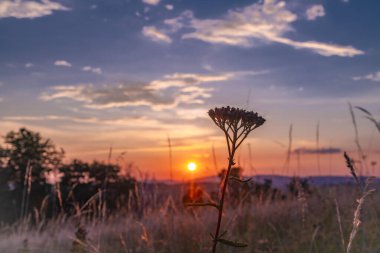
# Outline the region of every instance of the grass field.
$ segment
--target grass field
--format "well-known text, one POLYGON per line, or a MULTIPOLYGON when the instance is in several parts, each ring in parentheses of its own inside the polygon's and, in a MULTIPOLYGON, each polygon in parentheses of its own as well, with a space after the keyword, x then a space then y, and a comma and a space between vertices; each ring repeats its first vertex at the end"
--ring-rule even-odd
MULTIPOLYGON (((161 252, 165 253, 174 252, 210 252, 212 244, 210 234, 215 226, 215 216, 217 211, 212 207, 202 208, 183 208, 181 203, 169 197, 157 208, 146 211, 141 218, 132 213, 120 211, 109 217, 88 220, 85 212, 77 217, 67 218, 63 216, 49 221, 43 221, 34 226, 21 224, 2 228, 0 242, 0 252, 107 252, 111 253, 126 252, 161 252)), ((312 189, 312 194, 302 199, 298 198, 289 198, 285 200, 263 201, 256 199, 250 203, 241 203, 232 208, 229 202, 227 203, 222 226, 229 239, 238 239, 247 243, 249 247, 243 248, 234 248, 218 244, 218 252, 284 252, 291 253, 320 252, 327 253, 346 252, 346 248, 353 225, 354 212, 357 205, 356 201, 360 196, 360 191, 353 185, 329 186, 312 189)), ((361 217, 362 223, 357 235, 354 239, 352 252, 380 252, 380 213, 379 198, 376 193, 367 198, 364 204, 361 217)))

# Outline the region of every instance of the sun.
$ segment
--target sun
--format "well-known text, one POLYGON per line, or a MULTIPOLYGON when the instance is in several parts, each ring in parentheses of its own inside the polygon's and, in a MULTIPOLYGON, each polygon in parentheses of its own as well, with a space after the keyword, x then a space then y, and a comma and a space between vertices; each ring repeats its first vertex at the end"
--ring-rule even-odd
POLYGON ((189 171, 195 171, 197 168, 197 164, 193 162, 189 162, 191 163, 188 163, 187 168, 189 171))

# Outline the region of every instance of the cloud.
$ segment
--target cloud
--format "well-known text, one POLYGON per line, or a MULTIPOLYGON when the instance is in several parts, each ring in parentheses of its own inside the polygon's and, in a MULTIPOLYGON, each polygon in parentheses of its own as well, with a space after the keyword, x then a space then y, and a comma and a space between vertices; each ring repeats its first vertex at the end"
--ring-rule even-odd
POLYGON ((165 20, 164 24, 171 28, 170 32, 176 32, 183 28, 193 29, 193 31, 182 34, 182 39, 194 39, 203 41, 208 43, 244 47, 251 47, 259 44, 268 43, 278 43, 288 45, 298 49, 306 49, 323 56, 329 56, 352 57, 358 55, 364 54, 364 52, 351 46, 344 46, 336 44, 326 43, 314 41, 296 41, 286 37, 287 33, 295 31, 291 24, 297 20, 297 15, 287 9, 285 1, 269 0, 264 0, 266 1, 253 4, 242 9, 235 10, 231 10, 221 19, 196 19, 191 11, 186 11, 177 18, 165 20))
POLYGON ((170 118, 166 118, 161 115, 157 117, 157 113, 147 116, 140 116, 136 115, 120 117, 113 115, 108 115, 108 117, 84 117, 53 115, 37 115, 0 117, 3 126, 5 126, 9 129, 13 129, 27 125, 28 127, 33 126, 41 131, 45 133, 58 134, 62 138, 58 138, 59 142, 74 145, 79 143, 75 141, 79 138, 93 141, 93 148, 103 149, 105 143, 109 143, 111 139, 116 142, 120 141, 120 135, 132 141, 129 142, 139 141, 138 147, 129 146, 127 150, 143 150, 148 148, 151 151, 165 146, 165 138, 162 140, 156 136, 166 136, 169 132, 172 139, 178 148, 178 139, 191 138, 198 145, 214 132, 212 129, 197 125, 192 123, 200 117, 207 117, 207 109, 199 110, 199 117, 185 118, 183 122, 181 116, 169 113, 170 118), (45 128, 48 121, 55 128, 45 128), (144 134, 140 135, 143 128, 144 134), (103 133, 99 136, 99 130, 103 133), (173 120, 172 115, 176 116, 173 120), (155 142, 156 146, 151 142, 155 142))
POLYGON ((339 148, 321 148, 317 150, 318 149, 308 148, 298 148, 293 151, 293 153, 308 154, 323 154, 321 155, 328 154, 338 154, 342 152, 343 151, 339 148))
POLYGON ((20 19, 23 18, 27 18, 31 19, 45 16, 50 15, 55 11, 66 11, 70 9, 58 3, 48 0, 35 1, 27 0, 2 0, 0 3, 0 18, 5 18, 12 17, 20 19))
POLYGON ((4 100, 1 96, 0 98, 0 102, 2 102, 4 100))
POLYGON ((197 85, 201 83, 224 81, 231 79, 233 75, 228 73, 222 74, 208 75, 204 74, 184 73, 176 73, 164 76, 164 79, 151 81, 147 88, 155 90, 165 89, 171 87, 181 87, 191 85, 197 85))
POLYGON ((185 27, 191 27, 191 22, 194 18, 192 11, 186 10, 179 16, 175 18, 169 19, 164 20, 164 24, 170 27, 170 32, 176 32, 181 29, 185 27))
POLYGON ((180 105, 199 105, 204 103, 206 99, 211 97, 213 88, 201 87, 200 84, 215 82, 222 82, 248 75, 256 75, 268 73, 266 71, 238 71, 232 72, 208 74, 186 73, 177 73, 166 75, 161 79, 154 80, 144 84, 122 83, 114 85, 107 85, 99 86, 92 84, 83 84, 63 86, 56 86, 41 94, 40 99, 47 101, 59 100, 63 99, 76 101, 82 103, 84 107, 95 109, 105 109, 127 107, 146 106, 155 111, 174 108, 180 105))
POLYGON ((54 62, 55 67, 56 66, 71 67, 72 67, 72 64, 67 61, 63 60, 58 60, 54 62))
POLYGON ((380 82, 380 71, 377 72, 368 74, 364 76, 359 76, 353 77, 353 80, 357 80, 355 81, 362 80, 367 80, 380 82))
POLYGON ((160 1, 161 0, 142 0, 143 3, 151 5, 158 5, 160 1))
POLYGON ((264 74, 268 71, 237 71, 235 72, 228 72, 216 74, 207 74, 185 73, 176 73, 168 75, 165 75, 163 79, 155 80, 150 83, 147 88, 156 90, 165 89, 172 87, 178 87, 191 86, 198 85, 202 83, 215 82, 221 82, 230 80, 241 76, 250 75, 255 75, 264 74))
POLYGON ((86 66, 85 66, 81 69, 86 72, 90 72, 98 74, 102 74, 102 69, 98 67, 86 66))
POLYGON ((351 57, 355 57, 353 56, 364 54, 364 52, 355 48, 351 46, 343 46, 334 44, 330 44, 313 41, 308 41, 302 42, 294 41, 286 38, 282 38, 278 37, 280 38, 273 38, 273 41, 287 45, 292 46, 297 49, 307 49, 323 56, 330 56, 351 57))
POLYGON ((187 120, 192 120, 202 118, 208 118, 207 109, 201 108, 190 109, 178 108, 175 113, 177 117, 187 120))
POLYGON ((156 27, 152 26, 145 26, 142 31, 143 35, 151 39, 156 42, 160 42, 171 43, 172 41, 170 37, 163 32, 158 30, 156 27))
POLYGON ((321 17, 325 16, 325 11, 323 6, 321 5, 314 5, 312 6, 306 10, 306 16, 308 20, 315 20, 319 17, 321 17))
POLYGON ((112 85, 108 85, 101 87, 96 86, 92 84, 82 84, 74 86, 58 86, 51 88, 49 92, 43 93, 40 98, 43 100, 48 101, 60 99, 67 99, 82 102, 86 108, 99 109, 105 109, 125 107, 147 106, 156 111, 173 108, 181 104, 202 104, 204 99, 210 97, 212 89, 210 88, 195 87, 191 90, 190 86, 185 88, 181 88, 169 91, 161 91, 148 88, 147 85, 132 85, 126 84, 112 85))
POLYGON ((26 68, 30 68, 34 66, 34 64, 30 63, 26 63, 25 66, 26 68))
POLYGON ((68 121, 76 123, 94 124, 98 125, 99 124, 117 126, 138 126, 140 129, 143 125, 148 128, 154 126, 156 127, 160 124, 157 120, 149 119, 145 116, 141 117, 135 117, 137 116, 132 117, 122 118, 106 119, 102 119, 94 117, 79 117, 65 116, 55 115, 33 116, 28 116, 22 115, 20 116, 6 116, 1 118, 2 120, 7 121, 17 121, 21 122, 36 121, 43 121, 41 122, 50 121, 63 121, 67 122, 68 121))
POLYGON ((165 8, 168 10, 173 10, 174 8, 174 6, 170 4, 166 4, 168 5, 165 5, 165 8))

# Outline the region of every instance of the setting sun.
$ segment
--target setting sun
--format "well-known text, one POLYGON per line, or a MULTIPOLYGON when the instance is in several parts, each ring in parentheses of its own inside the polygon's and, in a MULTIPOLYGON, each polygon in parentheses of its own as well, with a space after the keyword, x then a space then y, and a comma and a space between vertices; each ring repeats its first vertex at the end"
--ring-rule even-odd
POLYGON ((197 167, 196 163, 192 162, 191 162, 189 163, 188 163, 187 167, 189 171, 194 171, 198 168, 197 167))

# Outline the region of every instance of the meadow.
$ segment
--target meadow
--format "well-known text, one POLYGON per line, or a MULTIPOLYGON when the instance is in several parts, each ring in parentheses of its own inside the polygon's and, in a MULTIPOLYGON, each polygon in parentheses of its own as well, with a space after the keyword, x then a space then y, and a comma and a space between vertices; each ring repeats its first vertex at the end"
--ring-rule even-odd
MULTIPOLYGON (((211 252, 211 238, 209 234, 215 226, 215 220, 216 210, 201 208, 184 208, 179 200, 168 197, 156 208, 147 208, 141 218, 130 212, 118 212, 108 217, 101 217, 93 219, 87 216, 85 209, 81 215, 73 217, 62 215, 50 220, 43 220, 38 224, 32 225, 24 223, 3 227, 1 231, 0 246, 0 252, 124 252, 211 252)), ((219 252, 287 252, 291 253, 320 252, 346 252, 347 243, 353 226, 354 212, 357 204, 356 200, 360 194, 354 184, 312 188, 312 194, 307 196, 302 200, 298 198, 292 198, 274 201, 257 198, 250 203, 242 202, 232 208, 230 204, 225 211, 226 218, 223 226, 230 237, 247 242, 248 246, 244 248, 233 248, 223 245, 219 247, 219 252)), ((352 252, 380 252, 380 210, 378 193, 367 199, 363 207, 360 230, 353 242, 352 252)))

